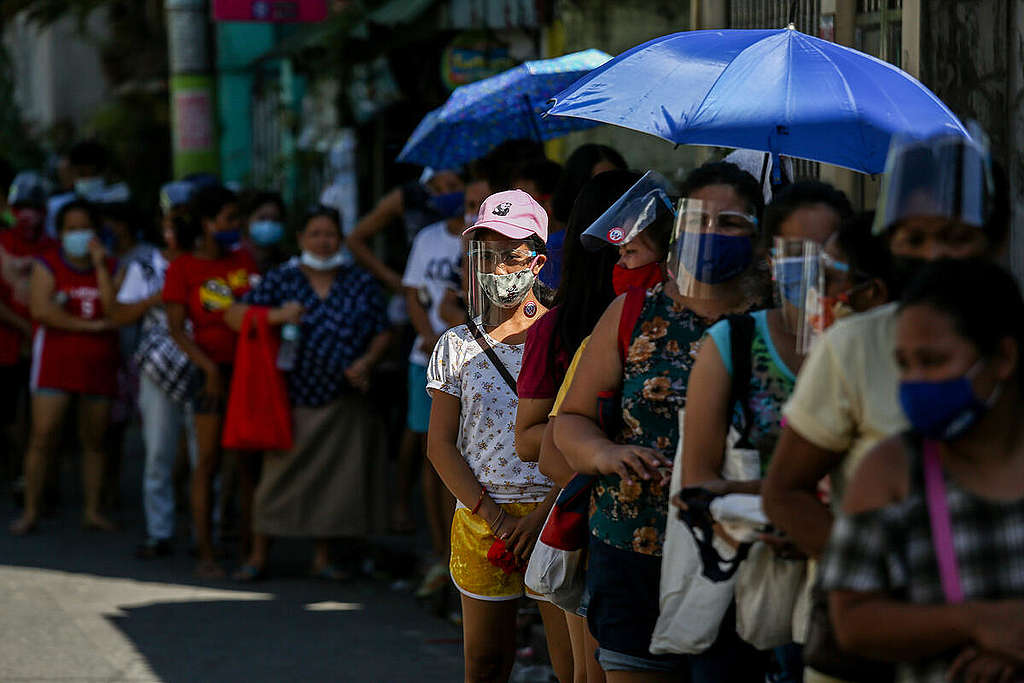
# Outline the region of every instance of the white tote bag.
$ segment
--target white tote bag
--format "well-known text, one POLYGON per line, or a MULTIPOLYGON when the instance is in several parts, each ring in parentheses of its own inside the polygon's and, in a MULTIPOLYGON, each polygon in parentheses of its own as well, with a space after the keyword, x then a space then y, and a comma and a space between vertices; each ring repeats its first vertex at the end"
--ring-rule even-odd
MULTIPOLYGON (((710 647, 717 636, 720 624, 734 596, 735 574, 725 580, 715 581, 705 575, 699 547, 689 526, 678 518, 677 511, 670 503, 663 551, 659 606, 660 611, 649 649, 652 654, 696 654, 710 647)), ((760 459, 757 451, 733 448, 740 435, 731 427, 722 476, 731 480, 751 480, 760 478, 760 459)), ((670 492, 682 489, 682 458, 684 426, 684 410, 678 412, 679 435, 672 473, 670 492)), ((720 556, 726 560, 734 558, 737 551, 715 535, 710 542, 720 556)))
MULTIPOLYGON (((543 534, 543 529, 536 542, 528 563, 524 577, 525 584, 531 590, 547 598, 565 611, 574 613, 578 607, 583 593, 585 580, 584 565, 585 548, 569 551, 555 548, 544 543, 540 538, 543 534)), ((544 526, 550 518, 550 511, 544 526)))
POLYGON ((740 638, 762 651, 794 642, 794 613, 797 609, 806 580, 807 562, 802 559, 786 559, 778 557, 773 549, 763 542, 757 542, 751 549, 747 558, 741 563, 736 575, 735 595, 736 599, 736 629, 740 638))

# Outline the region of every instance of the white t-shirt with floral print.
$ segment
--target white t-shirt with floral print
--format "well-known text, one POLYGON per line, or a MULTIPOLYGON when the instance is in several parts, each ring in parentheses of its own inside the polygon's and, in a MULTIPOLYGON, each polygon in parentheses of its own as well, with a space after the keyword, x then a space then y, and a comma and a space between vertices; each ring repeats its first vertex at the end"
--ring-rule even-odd
MULTIPOLYGON (((465 324, 444 332, 434 350, 427 369, 427 392, 441 391, 456 397, 461 402, 458 448, 478 480, 495 502, 540 502, 554 484, 538 470, 536 463, 522 462, 515 453, 514 432, 518 399, 471 334, 465 324)), ((513 377, 517 377, 520 371, 524 345, 507 345, 486 336, 487 341, 513 377)))

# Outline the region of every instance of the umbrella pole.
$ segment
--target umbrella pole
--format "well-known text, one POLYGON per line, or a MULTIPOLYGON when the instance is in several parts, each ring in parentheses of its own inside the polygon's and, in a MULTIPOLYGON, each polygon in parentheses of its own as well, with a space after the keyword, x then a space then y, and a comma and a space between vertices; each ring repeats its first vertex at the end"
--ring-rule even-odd
POLYGON ((526 114, 529 120, 532 129, 536 137, 537 142, 542 143, 544 142, 541 130, 540 129, 539 124, 531 103, 527 94, 523 93, 521 96, 526 106, 526 114))

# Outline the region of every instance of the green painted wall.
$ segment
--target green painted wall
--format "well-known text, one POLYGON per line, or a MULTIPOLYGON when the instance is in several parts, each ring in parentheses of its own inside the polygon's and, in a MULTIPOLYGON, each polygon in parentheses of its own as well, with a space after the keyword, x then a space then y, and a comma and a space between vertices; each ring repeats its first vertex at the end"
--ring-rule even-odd
POLYGON ((271 24, 243 22, 220 22, 216 24, 217 56, 218 121, 220 132, 220 168, 223 181, 245 182, 249 176, 251 165, 252 120, 251 111, 251 92, 253 84, 253 73, 249 68, 253 62, 273 48, 276 42, 276 27, 271 24))

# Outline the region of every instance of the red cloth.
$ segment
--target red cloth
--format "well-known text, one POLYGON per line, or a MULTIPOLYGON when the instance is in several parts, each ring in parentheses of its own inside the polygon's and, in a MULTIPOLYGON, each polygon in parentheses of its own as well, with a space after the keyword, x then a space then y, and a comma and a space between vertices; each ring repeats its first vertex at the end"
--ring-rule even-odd
MULTIPOLYGON (((116 331, 98 332, 75 332, 53 328, 40 324, 36 329, 33 345, 32 388, 50 388, 75 393, 112 396, 117 394, 117 372, 119 364, 119 338, 116 331)), ((59 250, 55 248, 40 257, 39 262, 52 272, 55 282, 55 296, 64 299, 63 309, 71 315, 87 320, 97 320, 105 317, 94 269, 81 270, 64 260, 59 250)), ((109 259, 108 268, 111 273, 115 271, 116 263, 109 259)))
MULTIPOLYGON (((15 227, 0 231, 0 302, 25 319, 30 319, 28 307, 29 297, 29 285, 32 265, 39 256, 58 247, 58 243, 53 239, 44 235, 36 240, 29 240, 24 231, 15 227)), ((0 365, 11 365, 18 362, 23 339, 20 332, 12 327, 0 322, 0 365)))
POLYGON ((237 334, 225 323, 223 316, 228 307, 251 288, 252 281, 258 274, 257 266, 251 256, 244 250, 238 249, 218 259, 203 259, 190 254, 181 255, 171 263, 166 273, 163 295, 164 302, 183 304, 193 325, 195 343, 217 364, 233 364, 237 334))
POLYGON ((571 361, 570 355, 562 346, 561 340, 555 337, 554 329, 558 316, 558 306, 551 309, 528 329, 520 372, 517 382, 518 397, 522 399, 551 399, 555 397, 571 361), (549 347, 556 347, 554 368, 550 368, 548 362, 549 347))

